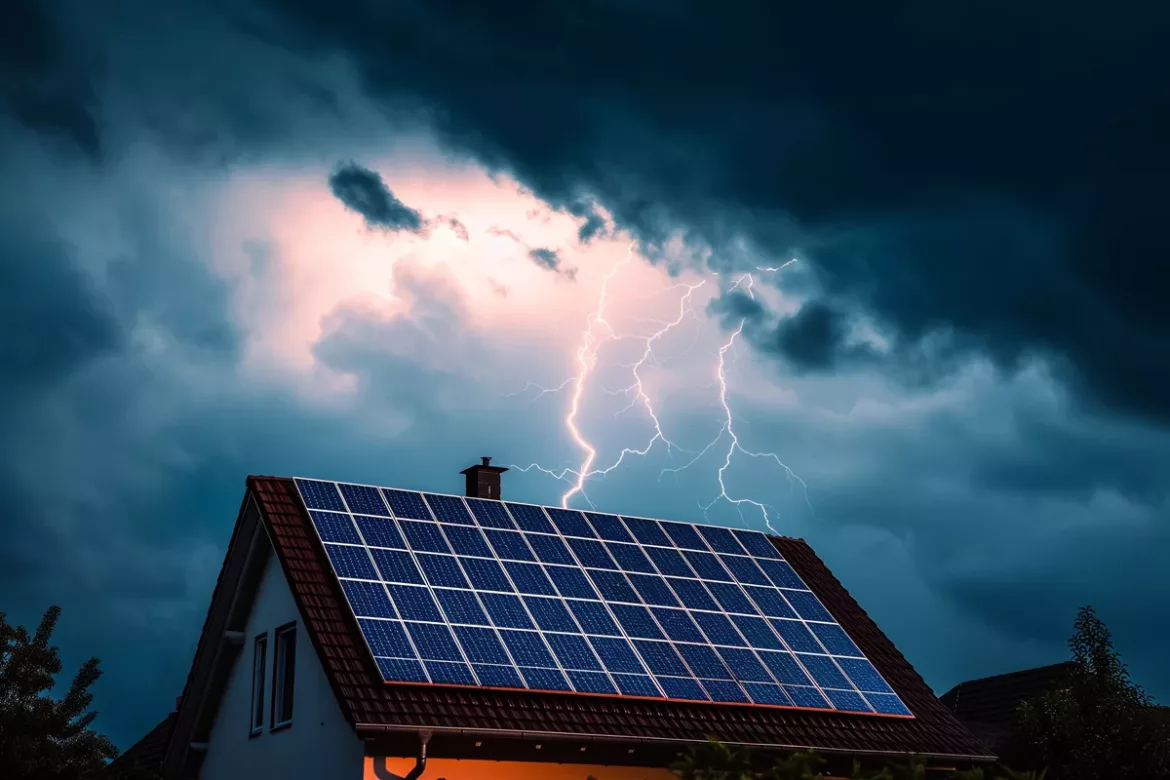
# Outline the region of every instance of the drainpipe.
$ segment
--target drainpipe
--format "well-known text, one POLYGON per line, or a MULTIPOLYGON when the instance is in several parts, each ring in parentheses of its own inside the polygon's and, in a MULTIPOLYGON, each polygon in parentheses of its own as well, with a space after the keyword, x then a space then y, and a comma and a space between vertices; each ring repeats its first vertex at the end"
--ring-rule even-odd
POLYGON ((380 780, 418 780, 425 770, 427 761, 426 751, 428 743, 432 735, 431 730, 423 730, 419 732, 420 744, 415 766, 410 771, 404 778, 390 772, 386 766, 386 756, 373 757, 373 768, 375 776, 380 780))

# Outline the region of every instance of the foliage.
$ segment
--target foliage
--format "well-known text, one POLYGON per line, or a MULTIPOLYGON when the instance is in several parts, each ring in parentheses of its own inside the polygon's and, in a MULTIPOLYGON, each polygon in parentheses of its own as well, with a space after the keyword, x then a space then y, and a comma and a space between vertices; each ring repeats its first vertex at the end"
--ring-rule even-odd
MULTIPOLYGON (((680 780, 823 780, 826 776, 818 769, 827 761, 813 751, 796 752, 779 759, 771 756, 757 755, 744 748, 734 748, 710 739, 708 744, 690 750, 671 767, 680 780)), ((850 780, 921 780, 939 778, 937 771, 928 775, 926 762, 919 758, 913 757, 901 762, 892 761, 879 770, 866 769, 854 761, 850 780)), ((1045 780, 1045 772, 1015 772, 1007 768, 999 767, 994 769, 978 768, 954 772, 947 776, 948 780, 1045 780)))
POLYGON ((1079 612, 1069 644, 1076 667, 1067 685, 1021 704, 1015 751, 1029 757, 1029 765, 1050 767, 1052 780, 1098 780, 1102 778, 1141 778, 1147 780, 1170 777, 1170 731, 1143 690, 1131 681, 1128 670, 1114 649, 1110 631, 1089 606, 1079 612))
POLYGON ((774 780, 819 780, 825 776, 815 769, 824 764, 825 760, 813 751, 794 752, 787 757, 778 761, 768 772, 758 776, 774 780))
POLYGON ((46 611, 35 633, 31 636, 23 626, 10 626, 4 613, 0 613, 0 779, 72 780, 94 776, 106 766, 106 760, 117 754, 112 742, 89 727, 97 713, 88 711, 93 698, 88 688, 101 676, 98 659, 92 658, 83 664, 63 697, 56 701, 50 694, 62 667, 57 648, 48 643, 60 615, 60 608, 54 606, 46 611))
POLYGON ((746 749, 734 748, 712 739, 706 745, 692 748, 669 768, 682 780, 756 780, 759 776, 752 768, 753 761, 751 753, 746 749))

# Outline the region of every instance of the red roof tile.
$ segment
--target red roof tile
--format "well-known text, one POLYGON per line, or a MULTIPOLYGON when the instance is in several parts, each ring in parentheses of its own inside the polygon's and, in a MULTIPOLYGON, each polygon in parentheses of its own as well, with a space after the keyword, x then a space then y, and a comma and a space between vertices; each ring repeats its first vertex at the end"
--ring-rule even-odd
POLYGON ((993 758, 935 697, 927 685, 803 540, 773 538, 774 543, 916 715, 910 719, 733 705, 627 699, 616 697, 385 684, 365 645, 356 622, 291 479, 250 476, 249 482, 311 639, 321 659, 345 716, 354 726, 435 728, 609 737, 632 740, 699 741, 712 737, 728 743, 804 748, 852 753, 913 754, 989 760, 993 758))

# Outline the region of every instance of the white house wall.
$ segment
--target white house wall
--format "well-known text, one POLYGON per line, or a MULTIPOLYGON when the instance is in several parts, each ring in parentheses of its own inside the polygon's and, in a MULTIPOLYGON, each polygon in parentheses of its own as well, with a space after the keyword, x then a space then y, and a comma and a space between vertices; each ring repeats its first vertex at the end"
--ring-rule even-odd
POLYGON ((200 775, 201 780, 227 780, 269 778, 284 780, 361 778, 363 766, 363 746, 350 726, 346 723, 308 636, 282 571, 265 536, 263 574, 248 619, 244 648, 230 673, 227 688, 214 721, 200 775), (290 727, 271 732, 271 695, 275 645, 273 629, 297 621, 293 722, 290 727), (268 632, 264 730, 258 736, 249 736, 254 637, 268 632))

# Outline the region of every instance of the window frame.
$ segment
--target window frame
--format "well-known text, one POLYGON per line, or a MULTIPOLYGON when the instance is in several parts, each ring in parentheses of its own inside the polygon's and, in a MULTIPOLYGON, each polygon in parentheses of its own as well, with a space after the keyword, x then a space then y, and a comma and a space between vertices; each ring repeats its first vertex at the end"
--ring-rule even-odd
POLYGON ((249 737, 255 737, 263 733, 265 715, 267 670, 268 632, 264 632, 254 636, 253 647, 252 678, 252 687, 249 716, 249 737))
POLYGON ((272 676, 270 731, 276 731, 291 727, 293 720, 295 693, 295 678, 297 623, 294 621, 278 627, 274 630, 272 676), (286 695, 289 715, 287 719, 278 719, 279 714, 285 709, 286 695), (291 646, 292 665, 290 669, 288 661, 291 646))

